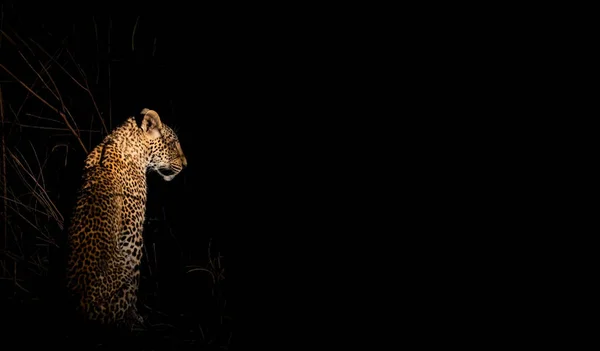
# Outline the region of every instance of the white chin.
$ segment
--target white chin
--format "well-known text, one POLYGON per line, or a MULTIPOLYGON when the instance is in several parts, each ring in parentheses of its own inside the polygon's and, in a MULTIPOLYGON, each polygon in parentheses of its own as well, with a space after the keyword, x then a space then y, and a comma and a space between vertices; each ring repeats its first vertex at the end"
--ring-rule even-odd
POLYGON ((160 172, 161 171, 157 169, 157 174, 158 172, 160 176, 166 181, 171 181, 176 175, 177 174, 167 175, 166 175, 160 172))

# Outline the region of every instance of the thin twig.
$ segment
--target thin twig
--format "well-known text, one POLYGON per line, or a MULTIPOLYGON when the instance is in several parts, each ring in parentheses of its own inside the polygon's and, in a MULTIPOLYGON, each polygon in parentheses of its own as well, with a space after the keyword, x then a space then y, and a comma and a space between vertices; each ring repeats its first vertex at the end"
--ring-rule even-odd
POLYGON ((86 76, 85 73, 76 62, 74 58, 69 50, 67 50, 67 52, 71 58, 74 64, 78 69, 82 77, 87 89, 86 90, 89 94, 93 104, 99 117, 104 129, 108 135, 109 131, 101 114, 99 110, 90 88, 89 89, 89 84, 86 76))
POLYGON ((84 80, 85 86, 78 81, 58 62, 54 57, 49 55, 39 44, 32 39, 29 39, 37 45, 39 49, 54 61, 62 71, 68 75, 77 85, 87 92, 91 99, 97 113, 107 134, 108 130, 103 119, 96 102, 94 97, 89 86, 89 84, 85 75, 79 66, 76 62, 74 58, 68 50, 67 51, 72 60, 74 64, 78 69, 84 80))
MULTIPOLYGON (((5 122, 5 124, 12 124, 16 125, 20 127, 30 128, 44 130, 69 131, 71 131, 67 128, 50 127, 42 126, 28 125, 20 123, 21 122, 12 122, 8 121, 10 122, 5 122)), ((94 133, 99 133, 102 131, 98 130, 79 129, 79 132, 94 133)))
POLYGON ((65 104, 59 89, 54 81, 54 80, 50 74, 46 69, 45 71, 57 92, 57 98, 59 101, 61 105, 63 111, 66 111, 74 125, 77 130, 78 135, 80 132, 76 122, 69 110, 65 104))
POLYGON ((46 189, 46 187, 45 180, 43 175, 41 163, 40 164, 39 158, 35 149, 32 142, 30 140, 29 142, 35 157, 36 161, 38 164, 39 173, 38 175, 38 179, 41 179, 42 189, 46 189))
MULTIPOLYGON (((4 21, 4 4, 1 4, 0 7, 0 31, 3 27, 4 21)), ((2 46, 2 36, 0 36, 0 49, 2 46)))
MULTIPOLYGON (((30 225, 35 229, 38 231, 41 231, 41 229, 33 223, 22 214, 18 211, 15 209, 13 209, 13 213, 14 212, 21 217, 24 221, 30 225)), ((18 246, 19 241, 20 240, 15 240, 15 244, 20 248, 19 244, 18 246)), ((22 251, 21 248, 19 251, 23 252, 22 251)))
POLYGON ((100 69, 99 58, 99 50, 98 31, 97 24, 95 18, 95 16, 92 16, 94 27, 96 42, 96 84, 99 84, 100 69))
POLYGON ((70 74, 55 58, 48 53, 36 42, 32 39, 30 38, 31 41, 38 46, 38 48, 56 63, 59 68, 70 77, 73 82, 74 82, 84 90, 89 93, 90 93, 88 89, 85 87, 70 74))
POLYGON ((112 100, 111 95, 112 97, 111 90, 111 41, 110 43, 111 36, 112 24, 112 20, 109 15, 109 24, 108 43, 107 47, 108 55, 107 54, 108 60, 107 64, 108 82, 108 94, 109 116, 109 125, 112 130, 112 100))
POLYGON ((4 130, 4 107, 3 102, 2 89, 0 85, 0 120, 2 127, 1 139, 2 147, 2 178, 4 203, 3 212, 4 217, 3 236, 3 244, 2 249, 7 249, 7 231, 8 233, 7 224, 8 222, 7 213, 8 208, 7 203, 7 195, 6 160, 6 148, 4 130))
POLYGON ((141 16, 138 16, 135 23, 132 34, 132 51, 134 51, 134 40, 135 34, 140 17, 141 16))
POLYGON ((156 247, 156 243, 152 243, 153 247, 154 262, 155 266, 155 270, 158 271, 157 262, 156 247))
POLYGON ((36 178, 33 174, 33 171, 29 165, 25 157, 21 154, 24 164, 20 161, 18 157, 9 150, 9 154, 13 159, 13 161, 20 167, 15 167, 15 169, 21 176, 23 180, 24 185, 30 188, 33 196, 48 210, 49 210, 55 220, 61 229, 63 225, 64 219, 62 215, 55 205, 46 191, 45 188, 40 185, 36 178), (25 171, 26 174, 32 179, 35 184, 35 187, 31 186, 29 182, 25 181, 26 177, 22 176, 21 170, 25 171), (29 170, 28 172, 27 167, 29 170))
MULTIPOLYGON (((42 116, 35 115, 31 113, 25 113, 26 116, 33 117, 39 119, 53 122, 62 124, 62 122, 56 120, 51 118, 41 117, 42 116)), ((10 123, 12 122, 8 122, 6 123, 10 123)))
POLYGON ((56 148, 61 147, 65 147, 66 149, 65 157, 65 161, 64 165, 65 167, 67 166, 68 154, 69 150, 69 146, 66 144, 57 144, 52 148, 51 153, 53 153, 54 152, 56 148))
POLYGON ((62 117, 66 124, 69 129, 77 139, 85 152, 88 153, 88 151, 80 137, 73 128, 67 119, 64 113, 61 112, 37 94, 31 89, 23 82, 15 76, 12 72, 7 69, 4 65, 0 64, 0 68, 4 69, 9 75, 23 86, 27 90, 36 97, 42 102, 62 117))
POLYGON ((13 31, 13 35, 15 35, 23 44, 31 53, 32 55, 36 55, 35 54, 31 48, 27 44, 18 34, 19 33, 17 33, 13 31))
MULTIPOLYGON (((144 254, 146 258, 150 258, 149 257, 147 249, 147 245, 145 245, 143 246, 144 250, 144 254)), ((149 272, 149 276, 152 277, 153 275, 151 264, 149 264, 147 265, 149 272)), ((148 259, 148 263, 150 262, 148 259)))
MULTIPOLYGON (((22 202, 8 196, 7 197, 1 196, 4 200, 8 202, 9 201, 23 207, 24 208, 30 211, 41 214, 48 217, 54 217, 50 213, 42 211, 27 205, 22 202)), ((12 206, 9 206, 10 209, 14 211, 20 211, 16 208, 13 208, 12 206)))
MULTIPOLYGON (((44 85, 47 89, 56 99, 59 99, 58 95, 48 86, 46 82, 37 71, 29 62, 25 56, 23 55, 21 51, 18 51, 20 55, 25 62, 31 69, 36 75, 38 78, 44 85)), ((41 67, 44 68, 46 67, 41 67)))

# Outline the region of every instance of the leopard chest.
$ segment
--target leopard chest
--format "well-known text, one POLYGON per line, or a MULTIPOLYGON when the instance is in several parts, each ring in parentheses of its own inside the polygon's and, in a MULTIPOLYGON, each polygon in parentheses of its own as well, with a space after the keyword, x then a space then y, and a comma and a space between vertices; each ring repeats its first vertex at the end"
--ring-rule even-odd
POLYGON ((143 245, 143 237, 142 235, 146 209, 147 195, 147 187, 145 174, 135 174, 128 178, 124 183, 123 189, 124 191, 124 199, 121 221, 121 229, 119 235, 119 242, 121 251, 126 259, 129 266, 133 268, 140 263, 142 257, 143 245))

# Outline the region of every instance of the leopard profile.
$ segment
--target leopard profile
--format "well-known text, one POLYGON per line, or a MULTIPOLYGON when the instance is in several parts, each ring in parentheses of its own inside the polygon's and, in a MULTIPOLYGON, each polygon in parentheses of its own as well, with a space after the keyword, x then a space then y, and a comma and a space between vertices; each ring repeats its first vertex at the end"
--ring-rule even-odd
POLYGON ((166 181, 170 181, 188 165, 176 133, 162 122, 156 110, 142 109, 143 120, 139 126, 134 117, 129 118, 109 134, 87 156, 83 169, 82 180, 68 230, 68 240, 69 252, 67 272, 67 286, 75 300, 79 314, 86 319, 106 324, 112 324, 132 326, 143 324, 143 319, 136 308, 143 248, 142 234, 147 202, 147 173, 154 170, 166 181))

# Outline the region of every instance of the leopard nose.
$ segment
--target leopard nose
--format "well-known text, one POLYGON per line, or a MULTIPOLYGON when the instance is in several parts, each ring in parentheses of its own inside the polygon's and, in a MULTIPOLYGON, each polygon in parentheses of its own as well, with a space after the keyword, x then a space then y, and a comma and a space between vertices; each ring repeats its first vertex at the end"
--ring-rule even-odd
POLYGON ((182 156, 182 164, 183 168, 187 167, 187 161, 185 157, 186 156, 182 156))

